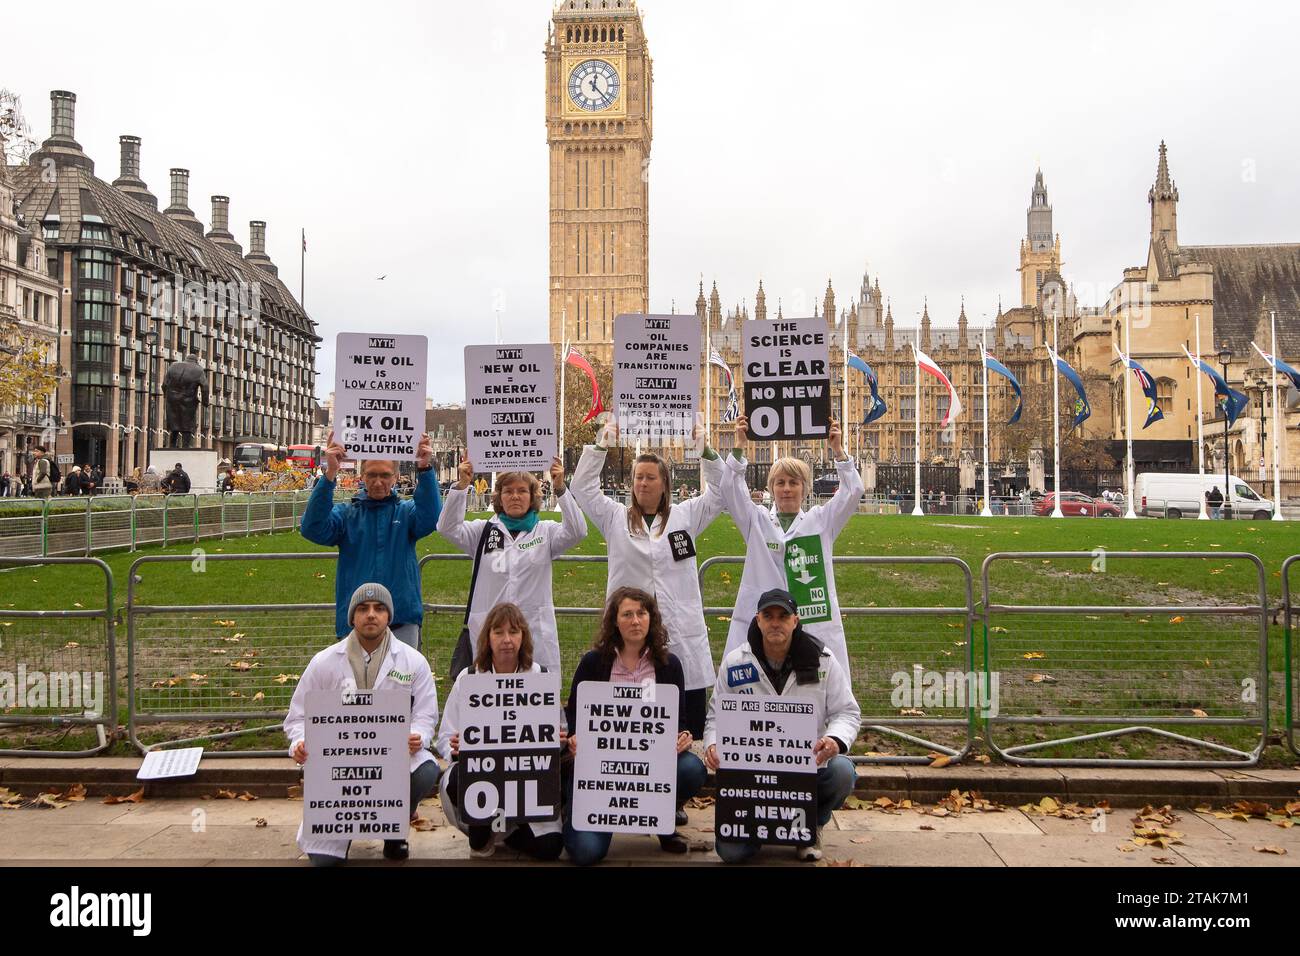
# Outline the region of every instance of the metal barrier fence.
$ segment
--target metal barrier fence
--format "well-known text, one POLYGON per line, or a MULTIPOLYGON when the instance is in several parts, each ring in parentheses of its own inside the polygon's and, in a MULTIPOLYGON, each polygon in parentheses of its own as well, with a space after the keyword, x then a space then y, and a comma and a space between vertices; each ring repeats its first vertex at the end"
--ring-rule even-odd
POLYGON ((997 715, 985 719, 989 749, 1015 765, 1069 766, 1198 767, 1251 766, 1259 762, 1267 737, 1268 701, 1267 629, 1269 609, 1265 569, 1258 556, 1242 553, 1103 552, 1105 561, 1249 561, 1256 567, 1258 603, 1243 605, 1179 604, 1158 605, 1048 606, 1006 604, 996 601, 990 585, 990 569, 1001 561, 1025 565, 1068 560, 1098 561, 1097 552, 1008 552, 989 555, 981 566, 986 673, 998 675, 1001 690, 997 715), (1135 734, 1150 734, 1183 747, 1223 754, 1227 759, 1025 756, 1044 749, 1120 739, 1135 734), (1036 741, 1003 745, 996 733, 1050 725, 1108 726, 1116 728, 1046 740, 1038 731, 1036 741), (1259 737, 1251 750, 1161 728, 1252 727, 1259 737), (1067 631, 1066 621, 1072 619, 1076 627, 1067 631))
POLYGON ((99 746, 77 750, 0 748, 0 756, 39 756, 68 758, 91 756, 107 749, 117 725, 116 618, 113 575, 107 564, 96 558, 17 558, 4 556, 0 563, 9 574, 20 568, 53 565, 95 567, 104 573, 105 600, 102 607, 49 610, 3 610, 0 622, 0 671, 13 691, 13 700, 0 691, 0 729, 12 726, 36 726, 56 728, 94 727, 98 732, 99 746), (31 633, 22 625, 35 621, 31 633))
POLYGON ((17 557, 89 556, 95 552, 119 549, 134 551, 140 547, 289 530, 295 528, 311 493, 307 491, 267 491, 246 493, 106 495, 44 499, 0 499, 0 556, 17 557))
POLYGON ((1297 739, 1297 730, 1300 725, 1300 680, 1300 642, 1296 640, 1295 620, 1300 619, 1300 608, 1293 604, 1290 577, 1291 569, 1300 564, 1300 554, 1288 557, 1283 563, 1280 573, 1282 585, 1282 612, 1284 633, 1285 677, 1285 716, 1287 728, 1287 738, 1292 751, 1300 755, 1300 743, 1297 739))
MULTIPOLYGON (((313 654, 334 642, 335 603, 158 605, 140 603, 139 589, 148 566, 192 564, 195 559, 188 555, 143 556, 131 564, 125 612, 128 644, 127 664, 128 740, 144 754, 155 748, 226 739, 277 728, 282 724, 297 680, 313 654), (257 720, 257 726, 226 729, 151 743, 140 740, 141 725, 227 723, 257 720)), ((231 562, 337 562, 337 551, 292 554, 205 554, 203 567, 231 562)), ((210 751, 207 756, 284 756, 284 747, 274 750, 210 751)))
MULTIPOLYGON (((954 557, 875 557, 835 555, 836 587, 842 594, 849 582, 846 568, 951 567, 961 574, 964 604, 949 606, 841 606, 854 692, 863 713, 863 730, 918 746, 958 761, 971 751, 975 706, 982 694, 973 656, 974 607, 972 571, 965 562, 954 557), (874 622, 886 618, 903 618, 893 632, 882 626, 860 635, 849 633, 858 620, 874 622), (959 741, 945 743, 908 732, 920 728, 943 728, 959 732, 959 741), (926 618, 957 618, 959 623, 945 622, 946 628, 933 627, 933 633, 924 634, 916 621, 926 618), (965 661, 965 671, 954 672, 950 666, 956 661, 965 661), (962 716, 936 716, 935 710, 957 713, 962 716), (900 696, 908 698, 900 707, 900 696)), ((851 757, 858 764, 930 764, 935 758, 931 755, 902 755, 870 753, 851 757)), ((743 557, 712 557, 699 564, 700 592, 704 593, 706 572, 714 567, 745 563, 743 557)), ((706 617, 724 616, 729 625, 734 607, 706 606, 706 617)), ((714 660, 720 663, 724 647, 714 647, 714 660)), ((890 570, 890 576, 904 573, 890 570)))

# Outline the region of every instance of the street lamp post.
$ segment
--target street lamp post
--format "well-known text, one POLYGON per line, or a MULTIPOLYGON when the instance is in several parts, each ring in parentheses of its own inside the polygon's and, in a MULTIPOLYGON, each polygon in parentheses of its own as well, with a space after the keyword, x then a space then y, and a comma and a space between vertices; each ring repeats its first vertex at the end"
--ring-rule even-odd
MULTIPOLYGON (((1231 520, 1233 516, 1232 511, 1231 498, 1229 444, 1229 420, 1228 409, 1230 405, 1230 398, 1227 398, 1223 406, 1224 428, 1224 459, 1225 475, 1223 512, 1224 520, 1231 520)), ((1221 363, 1225 387, 1228 380, 1228 364, 1231 358, 1231 353, 1226 344, 1218 351, 1218 357, 1221 363)))
POLYGON ((146 390, 144 424, 144 466, 147 470, 149 462, 149 454, 152 437, 154 422, 153 380, 155 372, 156 358, 156 349, 160 334, 155 330, 150 330, 144 336, 145 342, 149 350, 150 359, 146 377, 146 390))

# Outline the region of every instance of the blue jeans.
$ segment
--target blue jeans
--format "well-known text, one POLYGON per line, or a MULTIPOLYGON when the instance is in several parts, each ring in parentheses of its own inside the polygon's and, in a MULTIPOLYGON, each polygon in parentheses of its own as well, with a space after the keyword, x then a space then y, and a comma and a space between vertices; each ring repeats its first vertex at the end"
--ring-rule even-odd
POLYGON ((416 623, 407 623, 390 628, 395 638, 411 647, 417 651, 421 651, 421 625, 416 623))
MULTIPOLYGON (((409 812, 413 818, 417 810, 418 804, 436 790, 442 771, 435 759, 425 762, 411 773, 409 812)), ((313 866, 336 866, 346 862, 346 851, 344 857, 338 857, 327 854, 308 854, 313 866)))
MULTIPOLYGON (((572 776, 566 782, 566 801, 563 830, 563 842, 572 862, 581 866, 597 863, 607 855, 613 837, 612 833, 575 830, 572 825, 571 803, 572 799, 572 776)), ((707 772, 702 761, 688 750, 679 754, 677 760, 676 803, 679 807, 700 791, 705 783, 707 772)))
MULTIPOLYGON (((852 791, 856 780, 856 771, 852 762, 842 754, 833 757, 817 771, 818 828, 824 827, 830 820, 833 811, 839 808, 852 791)), ((760 848, 762 844, 737 841, 715 840, 715 850, 724 863, 744 862, 752 857, 760 848)))

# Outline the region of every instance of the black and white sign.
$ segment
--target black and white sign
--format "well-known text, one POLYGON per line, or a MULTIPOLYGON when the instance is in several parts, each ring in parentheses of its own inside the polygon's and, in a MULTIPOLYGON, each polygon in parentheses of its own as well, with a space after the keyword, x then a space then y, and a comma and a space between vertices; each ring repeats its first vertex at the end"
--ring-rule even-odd
POLYGON ((499 817, 506 827, 523 822, 556 820, 560 809, 560 757, 559 730, 561 719, 559 674, 552 673, 466 674, 460 678, 464 724, 460 732, 458 781, 460 814, 468 823, 485 824, 499 817))
POLYGON ((829 354, 829 331, 824 318, 746 323, 743 340, 745 410, 749 420, 748 438, 761 441, 828 438, 831 415, 829 354))
POLYGON ((572 827, 580 831, 669 834, 674 833, 679 694, 676 686, 651 683, 645 685, 587 681, 579 685, 576 727, 571 730, 577 738, 572 814, 572 827))
POLYGON ((718 839, 763 844, 804 846, 813 844, 817 817, 817 768, 813 751, 818 738, 820 716, 814 703, 771 697, 734 694, 719 697, 716 747, 720 764, 714 829, 718 839))
POLYGON ((320 690, 306 692, 305 744, 308 756, 304 769, 304 836, 329 839, 405 839, 409 829, 410 755, 408 746, 411 700, 410 692, 398 690, 368 691, 320 690))
POLYGON ((465 348, 466 420, 468 456, 478 472, 533 471, 547 470, 558 453, 558 439, 553 346, 547 344, 471 346, 465 348))
POLYGON ((419 335, 373 335, 365 333, 339 333, 337 338, 334 421, 335 435, 353 459, 417 460, 417 449, 424 430, 428 339, 419 335))
POLYGON ((628 314, 616 316, 614 332, 613 400, 618 419, 620 437, 625 443, 634 444, 637 440, 654 445, 691 442, 696 416, 700 387, 701 328, 696 315, 656 315, 628 314))

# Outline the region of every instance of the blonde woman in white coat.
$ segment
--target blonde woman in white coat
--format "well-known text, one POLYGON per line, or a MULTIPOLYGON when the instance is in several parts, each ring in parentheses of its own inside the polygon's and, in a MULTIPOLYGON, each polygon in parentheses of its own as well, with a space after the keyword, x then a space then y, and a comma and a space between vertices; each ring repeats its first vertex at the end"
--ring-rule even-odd
POLYGON ((635 587, 651 593, 657 600, 668 636, 668 649, 683 665, 686 692, 682 704, 686 727, 697 740, 703 735, 707 694, 716 677, 703 610, 696 560, 696 540, 722 511, 721 485, 725 473, 718 455, 706 443, 699 464, 707 489, 700 495, 673 505, 667 464, 655 454, 643 454, 635 458, 631 502, 626 507, 601 492, 600 479, 609 445, 617 439, 617 425, 609 424, 595 446, 586 447, 572 477, 572 495, 606 540, 608 551, 607 598, 621 587, 635 587))
POLYGON ((556 457, 549 472, 562 518, 560 522, 537 519, 542 503, 540 481, 529 472, 499 474, 491 503, 496 514, 491 519, 465 520, 465 514, 474 474, 471 461, 460 462, 457 484, 446 494, 437 527, 439 533, 472 559, 486 526, 489 531, 471 601, 468 625, 470 635, 479 635, 490 609, 501 603, 513 603, 523 610, 533 636, 536 661, 548 670, 560 672, 561 658, 554 607, 552 560, 579 544, 587 534, 586 521, 572 494, 566 493, 562 462, 556 457))
POLYGON ((846 674, 851 673, 835 581, 833 555, 836 538, 856 512, 864 487, 858 467, 844 454, 840 424, 832 419, 828 439, 839 477, 839 488, 829 502, 803 510, 803 503, 811 488, 811 470, 804 461, 793 458, 779 458, 770 468, 767 483, 774 504, 769 508, 752 502, 746 480, 748 462, 743 456, 747 440, 747 417, 741 416, 735 424, 735 450, 726 460, 727 477, 722 490, 724 501, 746 543, 746 559, 728 636, 726 655, 744 644, 761 595, 771 589, 789 590, 798 604, 798 616, 805 632, 819 639, 831 651, 846 674))

